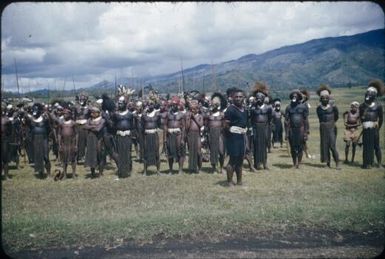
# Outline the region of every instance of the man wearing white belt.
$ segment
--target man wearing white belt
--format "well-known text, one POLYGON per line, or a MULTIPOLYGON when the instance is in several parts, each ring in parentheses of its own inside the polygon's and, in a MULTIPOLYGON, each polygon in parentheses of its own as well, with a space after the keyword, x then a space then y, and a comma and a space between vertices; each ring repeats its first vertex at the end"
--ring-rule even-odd
POLYGON ((143 135, 143 146, 144 150, 143 154, 144 170, 144 175, 147 175, 147 170, 148 166, 155 165, 157 172, 156 170, 157 175, 160 175, 160 167, 159 144, 159 139, 158 130, 160 126, 161 121, 160 112, 154 109, 155 102, 153 100, 149 100, 147 104, 147 108, 142 116, 140 125, 142 126, 141 130, 143 135))
POLYGON ((229 155, 229 161, 226 167, 227 175, 227 181, 229 186, 233 186, 234 184, 232 180, 234 172, 235 171, 237 179, 237 185, 242 185, 242 165, 246 150, 246 142, 247 120, 247 113, 243 106, 244 94, 242 90, 238 89, 235 89, 231 92, 233 105, 232 103, 226 110, 224 117, 224 124, 226 141, 226 145, 227 151, 229 155))
POLYGON ((118 111, 112 114, 111 119, 113 123, 113 127, 116 131, 115 139, 117 156, 118 178, 123 178, 127 177, 131 175, 132 165, 131 151, 132 139, 132 130, 134 126, 134 117, 132 113, 128 110, 127 105, 127 96, 122 95, 118 99, 118 111))
POLYGON ((363 127, 362 135, 363 149, 363 168, 367 169, 372 167, 374 160, 374 153, 378 162, 377 166, 380 167, 382 160, 382 156, 380 147, 379 134, 383 121, 383 108, 381 104, 376 101, 376 97, 384 94, 385 90, 384 83, 380 80, 373 80, 369 82, 365 97, 364 103, 361 104, 359 108, 359 112, 363 127))
POLYGON ((173 174, 172 173, 174 161, 178 161, 179 167, 178 173, 182 175, 182 171, 185 157, 185 117, 183 113, 179 110, 180 102, 179 97, 173 96, 170 102, 170 110, 169 110, 164 128, 165 133, 163 137, 163 141, 167 147, 167 154, 169 166, 169 175, 173 174))

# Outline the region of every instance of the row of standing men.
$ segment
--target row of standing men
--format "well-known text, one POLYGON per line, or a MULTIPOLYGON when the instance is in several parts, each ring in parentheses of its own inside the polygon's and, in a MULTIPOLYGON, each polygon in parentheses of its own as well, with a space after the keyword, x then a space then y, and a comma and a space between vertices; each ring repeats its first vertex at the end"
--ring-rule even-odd
MULTIPOLYGON (((243 91, 235 88, 228 89, 226 99, 221 93, 214 93, 210 99, 195 95, 189 95, 184 98, 173 96, 169 101, 162 101, 157 98, 148 98, 144 104, 140 102, 135 106, 128 95, 118 95, 116 105, 110 98, 104 98, 102 104, 89 105, 87 94, 81 94, 74 106, 67 102, 48 107, 36 102, 30 109, 22 107, 16 112, 6 113, 7 109, 2 107, 2 151, 3 167, 6 176, 8 176, 8 163, 15 155, 15 146, 11 136, 23 136, 14 132, 17 120, 22 125, 26 136, 25 148, 29 161, 33 162, 35 171, 42 175, 46 172, 50 176, 51 168, 49 157, 49 140, 53 138, 53 152, 59 159, 63 168, 55 177, 66 177, 68 164, 72 166, 73 175, 75 179, 77 162, 84 159, 85 165, 90 167, 92 177, 101 176, 103 172, 107 154, 116 164, 119 178, 129 176, 132 170, 131 146, 137 147, 140 160, 143 164, 143 172, 146 176, 148 166, 155 166, 157 174, 160 174, 160 152, 165 151, 169 166, 169 173, 173 172, 173 164, 178 162, 178 172, 182 173, 185 157, 188 156, 188 172, 199 173, 204 159, 201 148, 206 146, 209 151, 209 160, 213 171, 223 172, 225 153, 229 154, 229 162, 226 168, 228 183, 232 184, 232 174, 236 171, 238 184, 242 183, 242 165, 245 158, 248 162, 251 170, 267 168, 267 154, 276 141, 282 146, 284 131, 289 144, 294 167, 299 168, 309 132, 308 114, 310 109, 307 103, 309 96, 307 91, 294 90, 290 94, 290 103, 282 113, 278 97, 270 105, 268 87, 262 83, 257 82, 247 101, 243 91)), ((381 151, 379 147, 379 130, 382 124, 382 106, 374 99, 383 92, 383 85, 377 80, 369 83, 364 102, 360 105, 354 101, 350 110, 343 114, 346 128, 344 139, 346 143, 345 162, 352 144, 352 162, 359 137, 363 135, 364 154, 363 161, 364 169, 373 165, 373 151, 380 166, 381 162, 381 151), (362 134, 358 129, 362 120, 363 126, 362 134)), ((335 124, 338 119, 338 107, 330 101, 331 88, 322 84, 317 92, 320 97, 320 105, 316 108, 320 124, 321 162, 326 162, 330 168, 330 152, 339 169, 339 157, 335 146, 336 134, 335 124)))

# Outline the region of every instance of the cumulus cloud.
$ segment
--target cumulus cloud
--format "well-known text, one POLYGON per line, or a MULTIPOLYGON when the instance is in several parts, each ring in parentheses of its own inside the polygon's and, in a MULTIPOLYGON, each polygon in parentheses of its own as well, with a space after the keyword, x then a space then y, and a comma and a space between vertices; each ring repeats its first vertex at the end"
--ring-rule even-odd
POLYGON ((184 69, 204 63, 218 63, 237 58, 252 53, 259 54, 282 46, 300 43, 317 38, 341 36, 354 34, 384 27, 384 15, 379 5, 369 2, 237 2, 193 2, 183 3, 145 2, 83 3, 44 3, 23 2, 9 4, 2 14, 2 72, 5 88, 11 89, 15 87, 14 62, 16 59, 22 83, 28 82, 33 88, 74 77, 79 86, 90 86, 102 80, 113 80, 114 76, 123 77, 155 75, 179 71, 182 61, 184 69))

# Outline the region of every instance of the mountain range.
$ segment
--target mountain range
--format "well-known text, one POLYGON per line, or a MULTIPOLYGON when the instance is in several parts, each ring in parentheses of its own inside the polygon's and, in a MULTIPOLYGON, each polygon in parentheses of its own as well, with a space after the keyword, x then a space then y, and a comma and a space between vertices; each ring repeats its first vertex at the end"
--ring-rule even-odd
MULTIPOLYGON (((384 80, 385 76, 385 29, 379 29, 350 36, 332 37, 311 40, 300 44, 286 46, 259 54, 249 54, 234 60, 216 64, 202 64, 170 74, 139 78, 123 78, 119 80, 121 84, 130 85, 134 80, 146 86, 150 85, 161 93, 170 92, 186 91, 194 89, 204 92, 221 91, 234 86, 243 88, 254 85, 255 81, 262 81, 275 91, 304 87, 315 90, 321 83, 328 84, 332 87, 339 87, 355 85, 366 85, 370 79, 377 78, 384 80)), ((104 81, 83 90, 90 92, 114 92, 115 82, 104 81)))

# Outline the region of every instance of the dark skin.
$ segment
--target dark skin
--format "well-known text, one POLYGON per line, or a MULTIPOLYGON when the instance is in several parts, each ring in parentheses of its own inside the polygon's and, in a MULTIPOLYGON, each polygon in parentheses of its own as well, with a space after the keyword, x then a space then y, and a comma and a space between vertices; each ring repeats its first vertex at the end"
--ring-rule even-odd
MULTIPOLYGON (((89 121, 89 123, 84 126, 85 128, 86 129, 93 132, 100 132, 100 131, 104 126, 105 122, 104 119, 103 118, 100 120, 103 120, 102 122, 94 123, 92 120, 98 119, 96 118, 100 117, 100 112, 98 111, 91 111, 91 121, 89 121)), ((104 174, 103 173, 104 165, 100 165, 99 168, 99 176, 104 174)), ((94 178, 95 174, 95 168, 91 168, 91 174, 94 178)))
MULTIPOLYGON (((143 134, 145 134, 145 130, 156 129, 160 127, 160 115, 157 111, 153 116, 154 117, 146 116, 142 116, 143 134)), ((154 103, 150 102, 148 105, 146 113, 148 115, 152 114, 154 110, 154 103)), ((156 166, 157 170, 157 175, 160 175, 160 161, 158 161, 156 166)), ((148 166, 145 160, 144 163, 144 175, 147 175, 147 170, 148 166)))
MULTIPOLYGON (((351 106, 351 109, 343 114, 344 124, 347 130, 354 128, 356 128, 361 124, 358 109, 359 108, 355 106, 351 106)), ((348 157, 350 146, 351 144, 352 146, 352 153, 351 164, 352 162, 353 164, 356 151, 357 142, 353 142, 349 140, 347 142, 346 140, 345 153, 345 163, 348 163, 348 157)))
MULTIPOLYGON (((62 146, 62 140, 65 138, 75 138, 74 144, 71 148, 75 153, 77 152, 78 138, 78 136, 76 128, 76 124, 72 119, 72 115, 69 113, 65 113, 64 116, 64 122, 60 123, 59 126, 59 132, 58 136, 59 150, 61 150, 62 146)), ((73 178, 77 177, 76 170, 76 158, 71 164, 72 168, 72 172, 73 178)), ((64 178, 68 177, 67 176, 67 170, 68 164, 66 161, 63 165, 64 169, 63 174, 64 172, 64 178)))
MULTIPOLYGON (((205 127, 209 129, 216 128, 223 128, 223 121, 224 115, 219 109, 219 103, 213 103, 211 109, 211 113, 207 116, 204 119, 204 123, 205 127)), ((224 156, 225 155, 221 154, 219 156, 220 172, 222 172, 224 161, 224 156)), ((216 172, 216 164, 211 164, 212 168, 212 172, 216 172)))
MULTIPOLYGON (((9 136, 10 134, 11 121, 10 121, 8 117, 4 112, 1 117, 1 135, 2 137, 9 136)), ((4 173, 5 179, 9 178, 8 171, 9 171, 8 166, 8 161, 5 163, 1 162, 2 166, 2 171, 4 171, 4 173)))
MULTIPOLYGON (((236 172, 237 176, 237 183, 238 185, 242 185, 242 179, 241 181, 242 171, 242 166, 236 166, 234 167, 229 164, 226 167, 227 175, 231 177, 228 178, 232 178, 234 172, 236 172)), ((238 91, 240 92, 234 92, 232 96, 232 101, 234 106, 240 110, 243 111, 243 102, 245 97, 243 93, 244 92, 238 91)), ((230 121, 226 120, 224 120, 224 129, 229 132, 230 126, 230 121)), ((234 184, 233 183, 231 179, 228 179, 229 182, 228 182, 230 186, 234 184)))
MULTIPOLYGON (((166 137, 169 133, 166 131, 170 128, 180 128, 181 132, 182 133, 177 136, 177 141, 180 146, 184 146, 185 144, 185 122, 184 115, 180 112, 178 112, 179 108, 178 104, 174 103, 171 106, 169 114, 168 112, 167 122, 165 123, 164 130, 165 133, 163 137, 163 141, 166 145, 166 137)), ((178 162, 179 166, 179 174, 181 174, 183 169, 184 157, 180 157, 178 162)), ((175 160, 171 157, 172 158, 168 158, 169 168, 169 174, 171 174, 174 161, 175 160)))
MULTIPOLYGON (((186 120, 186 131, 187 135, 189 131, 200 131, 200 129, 203 125, 203 116, 197 112, 199 112, 198 102, 194 102, 190 104, 191 113, 190 111, 188 114, 186 120)), ((200 152, 201 148, 201 142, 200 137, 196 140, 198 144, 198 149, 200 152)), ((198 171, 201 167, 201 154, 199 151, 200 161, 198 167, 198 171)))

